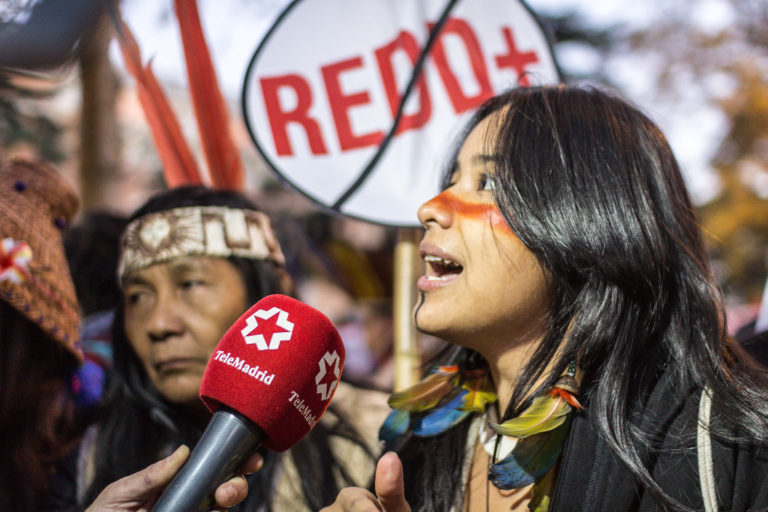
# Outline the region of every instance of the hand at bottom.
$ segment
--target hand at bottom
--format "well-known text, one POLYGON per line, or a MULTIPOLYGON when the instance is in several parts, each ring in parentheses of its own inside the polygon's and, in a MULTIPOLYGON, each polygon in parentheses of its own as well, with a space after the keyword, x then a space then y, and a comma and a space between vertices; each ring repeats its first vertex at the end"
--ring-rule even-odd
POLYGON ((411 508, 405 500, 404 491, 404 479, 402 463, 397 455, 393 452, 389 452, 382 456, 377 465, 375 479, 375 486, 376 495, 363 488, 348 487, 342 490, 333 504, 319 512, 411 512, 411 508))

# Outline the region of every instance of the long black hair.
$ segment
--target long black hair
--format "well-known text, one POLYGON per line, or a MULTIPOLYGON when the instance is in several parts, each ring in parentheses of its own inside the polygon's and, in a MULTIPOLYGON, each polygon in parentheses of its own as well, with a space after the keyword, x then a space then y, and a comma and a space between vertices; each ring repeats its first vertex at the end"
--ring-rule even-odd
MULTIPOLYGON (((645 437, 638 418, 633 415, 662 371, 669 371, 680 392, 709 386, 745 439, 768 442, 768 396, 762 376, 727 337, 724 309, 710 269, 698 223, 679 168, 665 137, 649 118, 623 100, 595 88, 560 86, 513 89, 484 103, 470 120, 461 141, 483 120, 494 114, 492 127, 487 131, 484 152, 494 155, 495 199, 511 229, 543 265, 551 279, 552 295, 547 334, 530 357, 515 386, 503 419, 517 416, 537 393, 553 384, 571 360, 578 360, 596 427, 625 464, 655 497, 673 507, 677 506, 653 479, 640 454, 645 437)), ((406 493, 414 510, 447 510, 460 490, 458 486, 468 427, 467 423, 432 439, 411 439, 400 451, 406 467, 406 493), (420 478, 408 478, 409 468, 419 472, 420 478)), ((445 188, 454 168, 458 147, 446 170, 445 188)), ((462 358, 470 357, 471 351, 463 350, 462 358)))
MULTIPOLYGON (((140 360, 127 340, 123 326, 123 304, 116 311, 113 327, 114 373, 105 407, 105 415, 99 423, 96 445, 95 478, 89 488, 84 502, 89 503, 111 482, 139 470, 157 460, 163 451, 183 443, 193 447, 199 439, 206 425, 163 398, 151 383, 140 360)), ((367 448, 342 416, 330 406, 328 412, 337 416, 337 424, 332 431, 321 422, 290 451, 301 478, 299 484, 310 509, 316 510, 333 501, 339 490, 337 476, 348 483, 352 481, 337 462, 337 456, 330 449, 330 435, 342 436, 367 448)), ((150 213, 187 206, 220 206, 258 210, 252 202, 237 192, 210 189, 200 186, 183 186, 155 195, 131 216, 131 221, 150 213)), ((240 272, 246 287, 248 304, 254 303, 266 295, 274 293, 289 293, 280 270, 274 262, 232 257, 228 259, 240 272)), ((270 510, 275 480, 274 471, 278 464, 278 455, 264 450, 265 463, 260 471, 248 476, 249 496, 235 510, 270 510)))

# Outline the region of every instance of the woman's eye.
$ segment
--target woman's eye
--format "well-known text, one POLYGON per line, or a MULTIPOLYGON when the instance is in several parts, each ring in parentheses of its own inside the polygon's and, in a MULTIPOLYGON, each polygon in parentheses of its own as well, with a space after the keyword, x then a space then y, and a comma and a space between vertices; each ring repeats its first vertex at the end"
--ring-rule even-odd
POLYGON ((188 279, 181 282, 180 285, 183 289, 191 289, 204 284, 203 281, 195 279, 188 279))
POLYGON ((480 178, 480 190, 492 191, 496 189, 496 183, 494 178, 487 173, 483 173, 480 178))
POLYGON ((126 301, 128 305, 134 306, 139 304, 146 296, 146 292, 133 292, 126 294, 126 301))

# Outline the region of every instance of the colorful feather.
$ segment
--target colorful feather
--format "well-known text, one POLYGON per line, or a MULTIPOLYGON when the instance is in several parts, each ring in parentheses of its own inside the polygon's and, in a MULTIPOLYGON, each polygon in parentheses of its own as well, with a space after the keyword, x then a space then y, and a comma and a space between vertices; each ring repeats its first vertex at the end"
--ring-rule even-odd
POLYGON ((453 366, 447 367, 443 366, 433 373, 417 384, 399 392, 393 393, 390 397, 388 402, 391 408, 406 412, 422 412, 435 406, 454 389, 459 377, 458 366, 453 366))
POLYGON ((163 164, 163 171, 166 183, 170 188, 186 184, 202 184, 204 180, 192 152, 184 139, 182 130, 164 93, 149 64, 143 65, 139 48, 128 26, 119 18, 119 14, 115 12, 113 18, 116 28, 117 37, 126 67, 136 81, 138 96, 153 135, 159 156, 163 164))
POLYGON ((559 396, 554 396, 548 393, 533 400, 531 405, 517 417, 499 424, 489 423, 491 428, 500 434, 517 438, 525 438, 537 434, 553 430, 561 426, 565 421, 572 408, 566 401, 559 396))
POLYGON ((231 133, 227 105, 221 92, 215 71, 202 29, 196 0, 175 0, 175 9, 180 29, 185 56, 188 79, 199 131, 212 182, 212 187, 242 190, 245 179, 243 165, 231 133))
POLYGON ((519 440, 511 452, 506 458, 490 467, 489 472, 489 478, 497 488, 506 490, 524 487, 534 482, 546 474, 553 467, 562 451, 565 438, 567 435, 569 422, 565 422, 560 428, 527 437, 519 440))
POLYGON ((442 405, 437 407, 428 414, 413 419, 411 427, 413 434, 419 437, 428 437, 436 435, 446 431, 460 422, 470 415, 470 412, 461 408, 468 393, 466 389, 459 388, 459 391, 449 401, 442 405))
POLYGON ((390 444, 396 439, 406 433, 410 425, 410 413, 393 409, 386 418, 379 430, 379 440, 383 441, 388 444, 390 444))
POLYGON ((480 370, 473 370, 465 372, 465 379, 461 386, 469 392, 464 397, 461 409, 465 411, 476 412, 483 412, 487 404, 496 402, 497 396, 495 389, 485 368, 480 370))

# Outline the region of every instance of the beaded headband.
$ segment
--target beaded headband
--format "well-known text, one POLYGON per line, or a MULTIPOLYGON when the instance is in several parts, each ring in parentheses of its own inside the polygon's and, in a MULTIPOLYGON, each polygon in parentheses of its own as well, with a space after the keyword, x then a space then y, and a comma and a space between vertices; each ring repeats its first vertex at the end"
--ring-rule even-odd
POLYGON ((286 262, 267 215, 259 211, 213 206, 175 208, 145 215, 128 224, 121 242, 121 255, 118 271, 121 283, 128 274, 156 264, 166 262, 180 257, 196 255, 226 258, 230 256, 260 260, 270 260, 282 267, 286 262))

